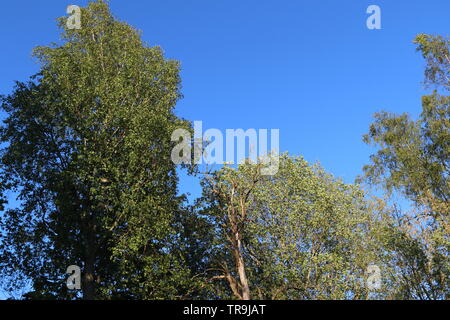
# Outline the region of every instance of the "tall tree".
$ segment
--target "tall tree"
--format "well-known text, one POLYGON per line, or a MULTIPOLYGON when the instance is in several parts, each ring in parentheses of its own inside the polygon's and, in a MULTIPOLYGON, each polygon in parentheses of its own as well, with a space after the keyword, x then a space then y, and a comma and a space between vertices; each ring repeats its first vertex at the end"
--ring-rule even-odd
POLYGON ((309 165, 304 159, 281 155, 279 172, 273 176, 262 176, 260 169, 262 164, 245 164, 236 169, 226 167, 205 180, 204 199, 209 205, 204 209, 216 219, 216 249, 212 261, 212 280, 225 279, 227 291, 219 285, 217 291, 225 297, 264 299, 365 299, 369 292, 365 282, 367 266, 380 263, 375 240, 371 233, 377 224, 371 205, 365 198, 364 192, 357 185, 348 185, 328 174, 318 165, 309 165))
POLYGON ((416 37, 415 42, 427 63, 425 71, 426 84, 436 87, 434 93, 422 97, 422 113, 417 121, 412 120, 407 114, 397 115, 386 112, 377 113, 368 134, 364 136, 364 141, 379 148, 378 152, 371 156, 372 163, 364 167, 365 179, 372 185, 381 184, 389 193, 396 190, 412 201, 415 207, 410 214, 402 213, 397 221, 398 227, 388 242, 389 248, 394 254, 395 263, 402 264, 401 276, 396 279, 402 279, 400 296, 410 298, 449 298, 450 250, 450 227, 449 223, 450 205, 450 184, 449 175, 450 153, 450 98, 447 94, 450 89, 450 38, 421 34, 416 37))
POLYGON ((108 298, 149 298, 154 299, 175 297, 187 289, 190 274, 178 242, 182 197, 177 196, 177 181, 176 169, 170 158, 172 143, 170 139, 172 131, 179 127, 189 127, 188 123, 176 117, 173 111, 180 94, 179 63, 164 58, 161 48, 149 46, 141 40, 139 32, 113 17, 106 3, 100 0, 91 3, 81 10, 81 29, 68 29, 65 17, 58 20, 62 30, 62 44, 35 48, 34 54, 41 63, 40 72, 27 83, 17 83, 13 93, 2 98, 2 108, 8 115, 0 132, 1 141, 6 145, 1 152, 2 183, 19 194, 20 206, 6 211, 0 220, 4 235, 0 241, 0 273, 9 280, 12 287, 31 282, 32 290, 29 297, 62 298, 73 298, 78 295, 68 291, 65 284, 66 268, 70 265, 79 265, 82 270, 82 296, 87 299, 108 298))

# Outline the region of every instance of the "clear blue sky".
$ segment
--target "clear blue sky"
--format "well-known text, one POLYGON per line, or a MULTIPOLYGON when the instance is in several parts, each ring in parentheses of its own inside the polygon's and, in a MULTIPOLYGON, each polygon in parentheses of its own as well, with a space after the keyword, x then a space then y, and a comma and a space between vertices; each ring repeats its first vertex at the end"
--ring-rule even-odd
MULTIPOLYGON (((280 128, 280 146, 282 151, 303 155, 309 161, 319 160, 326 169, 348 182, 353 181, 374 150, 363 144, 361 137, 367 130, 374 112, 384 109, 395 112, 407 112, 416 117, 421 111, 420 98, 425 92, 422 87, 424 60, 415 50, 412 40, 417 33, 450 34, 450 0, 398 0, 392 1, 370 0, 308 0, 190 0, 138 1, 110 0, 111 8, 116 16, 143 31, 143 39, 153 45, 160 45, 168 57, 181 61, 184 99, 177 105, 177 113, 188 120, 202 120, 204 128, 257 128, 280 128), (368 30, 366 26, 366 9, 371 3, 381 7, 382 30, 368 30)), ((25 80, 39 69, 30 54, 33 47, 47 44, 58 39, 59 32, 54 20, 65 13, 68 4, 86 5, 87 1, 42 0, 38 1, 1 1, 0 35, 2 46, 0 53, 0 94, 10 93, 15 80, 25 80)), ((185 176, 181 185, 181 191, 198 191, 185 176)))

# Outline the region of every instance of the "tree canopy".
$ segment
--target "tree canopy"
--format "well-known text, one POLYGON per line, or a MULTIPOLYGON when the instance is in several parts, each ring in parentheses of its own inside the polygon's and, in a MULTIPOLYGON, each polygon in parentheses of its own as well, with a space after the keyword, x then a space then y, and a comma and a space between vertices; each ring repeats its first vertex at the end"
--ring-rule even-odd
POLYGON ((318 164, 310 165, 302 157, 293 157, 285 154, 280 157, 280 168, 275 176, 261 176, 261 165, 245 164, 236 169, 226 167, 206 178, 204 184, 204 199, 210 205, 204 210, 215 219, 216 235, 215 245, 220 249, 212 260, 212 280, 225 279, 230 295, 239 299, 249 297, 260 299, 327 299, 366 298, 368 293, 365 278, 367 266, 378 263, 377 248, 371 240, 373 230, 377 224, 371 203, 365 199, 365 193, 356 185, 346 184, 327 173, 318 164))
POLYGON ((422 112, 418 120, 414 121, 408 114, 398 115, 386 112, 377 113, 368 134, 364 136, 364 142, 378 147, 377 153, 371 156, 372 163, 364 167, 365 179, 371 184, 379 184, 389 193, 395 190, 411 200, 414 206, 413 212, 400 212, 401 217, 396 227, 390 230, 396 235, 388 235, 389 250, 397 253, 392 257, 400 268, 401 288, 397 294, 401 297, 414 298, 449 298, 449 285, 450 263, 449 257, 450 241, 449 237, 450 233, 449 217, 450 211, 450 184, 449 175, 450 153, 450 97, 446 94, 450 89, 450 57, 449 53, 450 39, 436 36, 422 34, 417 36, 414 42, 426 61, 425 82, 434 87, 433 93, 422 98, 422 112))
POLYGON ((449 241, 450 188, 449 171, 450 137, 450 39, 421 33, 414 41, 425 60, 425 83, 434 90, 422 98, 422 112, 416 121, 406 113, 399 115, 384 111, 378 113, 363 140, 376 148, 357 183, 346 183, 325 170, 320 164, 310 164, 302 156, 279 155, 279 171, 273 175, 262 174, 264 162, 252 163, 250 159, 236 167, 225 165, 218 170, 201 173, 196 166, 186 166, 189 174, 199 174, 203 193, 191 206, 179 191, 178 166, 170 159, 174 145, 171 136, 176 129, 192 130, 190 122, 175 115, 175 107, 181 96, 180 62, 165 58, 161 48, 144 43, 138 30, 113 16, 106 2, 98 0, 81 9, 82 25, 80 29, 69 29, 66 17, 58 20, 62 32, 60 43, 35 48, 34 55, 39 63, 40 71, 25 82, 17 82, 11 94, 0 96, 0 105, 6 116, 0 131, 0 287, 12 293, 24 290, 23 299, 417 299, 448 299, 450 274, 449 241), (74 265, 81 267, 81 292, 66 287, 67 268, 74 265), (394 191, 411 201, 411 208, 402 209, 389 197, 394 191), (381 270, 379 286, 372 287, 368 281, 372 270, 381 270), (383 195, 374 197, 371 186, 382 186, 383 195), (16 196, 18 201, 6 202, 16 196))
POLYGON ((36 48, 34 52, 42 68, 28 83, 17 83, 13 93, 2 98, 2 108, 8 115, 0 132, 1 141, 8 144, 1 152, 2 183, 19 194, 20 207, 7 210, 2 219, 3 237, 0 250, 2 272, 15 286, 24 285, 20 280, 32 279, 33 294, 63 298, 73 297, 61 283, 68 265, 78 265, 83 268, 83 296, 88 299, 121 297, 138 298, 168 298, 176 296, 188 276, 181 254, 177 252, 177 215, 182 211, 182 199, 177 194, 177 181, 176 168, 170 157, 171 144, 170 136, 173 129, 189 125, 174 115, 173 109, 180 96, 179 62, 165 59, 160 48, 149 46, 142 41, 138 31, 114 18, 103 1, 96 1, 82 9, 83 25, 82 29, 68 29, 63 17, 60 21, 63 44, 36 48))

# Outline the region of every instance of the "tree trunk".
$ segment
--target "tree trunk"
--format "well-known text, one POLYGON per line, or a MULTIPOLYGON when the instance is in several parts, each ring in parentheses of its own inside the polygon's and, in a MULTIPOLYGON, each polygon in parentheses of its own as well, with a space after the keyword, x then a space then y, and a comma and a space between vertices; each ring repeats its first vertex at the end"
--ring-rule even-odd
POLYGON ((91 259, 87 259, 85 263, 85 269, 83 273, 82 279, 83 279, 82 283, 83 299, 86 300, 95 300, 95 291, 94 274, 94 270, 93 263, 89 261, 91 259))
POLYGON ((245 269, 245 265, 243 256, 242 251, 241 242, 239 238, 239 234, 236 234, 237 240, 237 257, 236 266, 239 277, 240 285, 241 283, 242 296, 242 300, 250 300, 250 293, 249 284, 245 269))
POLYGON ((82 284, 83 300, 96 300, 95 285, 95 257, 96 253, 95 238, 95 231, 92 225, 92 223, 88 223, 88 226, 85 230, 86 233, 85 238, 85 263, 82 278, 82 284))

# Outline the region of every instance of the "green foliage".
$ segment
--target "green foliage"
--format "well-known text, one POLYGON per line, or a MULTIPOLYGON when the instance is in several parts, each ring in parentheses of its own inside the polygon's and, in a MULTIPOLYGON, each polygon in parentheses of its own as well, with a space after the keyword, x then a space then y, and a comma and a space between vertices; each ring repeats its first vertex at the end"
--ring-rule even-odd
POLYGON ((450 90, 450 79, 449 75, 450 71, 450 52, 449 47, 450 41, 449 37, 436 36, 424 34, 420 34, 415 38, 414 43, 417 44, 417 51, 420 51, 426 60, 427 64, 425 71, 426 82, 433 85, 439 86, 443 86, 446 90, 450 90))
POLYGON ((450 97, 438 93, 450 90, 450 61, 449 50, 450 40, 441 37, 421 34, 414 40, 427 62, 425 74, 427 83, 437 87, 433 94, 422 98, 422 113, 417 121, 412 120, 407 114, 398 115, 382 112, 375 115, 376 120, 370 127, 369 133, 364 136, 364 142, 378 147, 377 153, 371 156, 372 163, 364 167, 365 179, 371 184, 381 184, 389 193, 396 190, 411 200, 416 208, 410 213, 400 213, 390 223, 395 225, 385 235, 388 239, 385 248, 391 252, 391 265, 398 267, 392 276, 396 280, 396 297, 429 299, 448 298, 449 290, 450 259, 448 254, 450 247, 450 227, 449 223, 450 199, 449 165, 450 161, 450 97))
POLYGON ((383 218, 383 227, 378 230, 377 238, 381 247, 383 254, 380 258, 384 265, 384 277, 387 284, 384 297, 388 299, 444 299, 448 293, 448 276, 449 272, 448 265, 448 242, 445 246, 445 240, 438 238, 443 235, 438 229, 430 228, 429 221, 417 219, 417 216, 401 213, 401 217, 394 218, 388 214, 383 218))
POLYGON ((236 170, 226 167, 214 174, 213 178, 205 183, 204 193, 210 204, 208 211, 216 220, 216 245, 218 249, 214 258, 216 271, 228 280, 230 274, 239 283, 239 277, 233 257, 232 230, 230 207, 245 211, 245 215, 238 215, 238 222, 242 240, 242 252, 253 298, 264 299, 327 299, 366 298, 368 293, 365 281, 365 271, 369 264, 378 263, 376 247, 372 240, 372 230, 377 223, 372 211, 370 203, 365 200, 364 194, 358 186, 346 184, 328 174, 318 165, 311 166, 301 158, 292 158, 284 154, 280 160, 280 167, 276 176, 260 176, 258 166, 248 164, 242 165, 236 170))

